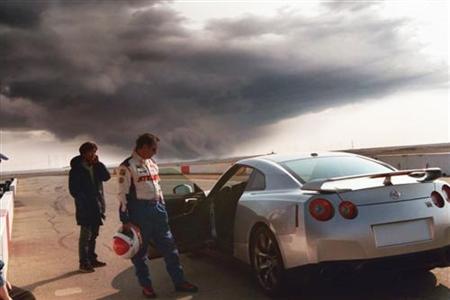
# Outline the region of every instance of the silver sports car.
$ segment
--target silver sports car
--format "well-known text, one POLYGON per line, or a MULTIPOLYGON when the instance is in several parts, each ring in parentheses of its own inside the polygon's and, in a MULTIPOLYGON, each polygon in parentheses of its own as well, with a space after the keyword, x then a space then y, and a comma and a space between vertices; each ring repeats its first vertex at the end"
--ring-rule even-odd
POLYGON ((251 265, 258 282, 267 294, 279 293, 284 283, 287 271, 296 270, 300 280, 316 276, 337 275, 344 273, 388 268, 397 270, 414 269, 422 270, 450 266, 450 185, 436 179, 441 175, 440 169, 408 170, 399 171, 385 163, 361 156, 344 153, 313 153, 305 155, 286 156, 271 155, 241 160, 224 173, 209 193, 204 193, 195 185, 180 184, 174 188, 174 195, 165 198, 171 226, 180 250, 209 246, 251 265))

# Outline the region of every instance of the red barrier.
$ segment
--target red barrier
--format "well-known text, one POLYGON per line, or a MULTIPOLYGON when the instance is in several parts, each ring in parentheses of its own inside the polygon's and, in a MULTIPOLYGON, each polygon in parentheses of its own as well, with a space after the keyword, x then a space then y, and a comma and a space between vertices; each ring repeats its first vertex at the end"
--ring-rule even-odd
POLYGON ((190 174, 190 166, 188 165, 181 165, 181 173, 184 174, 190 174))

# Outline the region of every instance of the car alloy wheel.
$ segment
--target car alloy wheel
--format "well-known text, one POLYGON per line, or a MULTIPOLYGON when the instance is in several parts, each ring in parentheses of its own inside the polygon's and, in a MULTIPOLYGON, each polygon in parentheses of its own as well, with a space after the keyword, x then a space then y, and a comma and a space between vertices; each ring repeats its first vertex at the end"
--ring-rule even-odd
POLYGON ((266 227, 260 227, 254 232, 251 244, 251 252, 252 264, 255 275, 258 282, 265 292, 271 295, 279 294, 281 286, 283 285, 283 279, 284 269, 280 251, 275 238, 271 231, 266 227))

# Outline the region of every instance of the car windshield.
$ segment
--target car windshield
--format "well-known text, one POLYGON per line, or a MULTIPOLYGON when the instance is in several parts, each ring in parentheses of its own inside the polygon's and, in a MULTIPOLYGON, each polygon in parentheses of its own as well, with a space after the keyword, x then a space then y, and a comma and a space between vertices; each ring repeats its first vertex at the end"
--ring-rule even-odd
POLYGON ((384 165, 368 159, 354 156, 334 156, 332 157, 314 157, 282 162, 281 165, 291 173, 295 177, 303 183, 315 180, 337 177, 357 175, 361 174, 376 173, 390 172, 394 170, 384 165))

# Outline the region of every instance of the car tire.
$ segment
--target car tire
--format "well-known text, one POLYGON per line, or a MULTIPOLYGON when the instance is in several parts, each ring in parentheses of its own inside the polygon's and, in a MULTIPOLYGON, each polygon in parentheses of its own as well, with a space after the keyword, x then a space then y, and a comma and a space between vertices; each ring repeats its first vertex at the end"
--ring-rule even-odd
POLYGON ((285 278, 286 274, 280 250, 276 238, 269 228, 265 226, 261 226, 256 228, 251 237, 250 246, 250 252, 251 264, 254 276, 257 282, 266 294, 273 296, 277 296, 281 295, 285 286, 286 282, 285 278))

